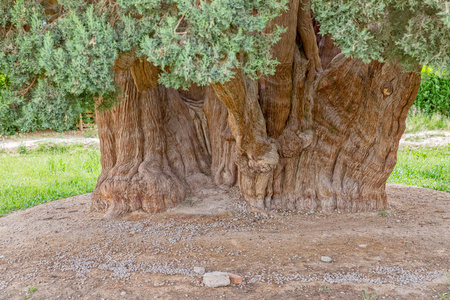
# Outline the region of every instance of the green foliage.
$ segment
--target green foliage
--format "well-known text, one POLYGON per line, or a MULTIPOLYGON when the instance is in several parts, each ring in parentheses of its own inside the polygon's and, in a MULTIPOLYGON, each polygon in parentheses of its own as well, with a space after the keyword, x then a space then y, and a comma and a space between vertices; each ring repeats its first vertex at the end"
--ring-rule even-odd
POLYGON ((39 79, 36 89, 31 90, 32 95, 27 99, 18 96, 7 89, 6 84, 2 84, 0 76, 0 88, 1 92, 0 99, 0 134, 14 134, 18 131, 22 132, 26 132, 44 129, 49 129, 57 131, 69 130, 75 128, 75 123, 81 113, 92 108, 92 101, 78 101, 73 97, 65 97, 57 90, 48 86, 45 82, 41 83, 39 79))
POLYGON ((362 290, 362 299, 365 300, 375 300, 377 296, 376 293, 370 294, 366 293, 366 291, 364 290, 362 290))
POLYGON ((40 129, 51 129, 57 131, 69 130, 75 128, 75 122, 78 118, 80 113, 91 108, 92 101, 82 101, 86 99, 75 100, 77 99, 66 95, 59 90, 49 85, 44 81, 39 81, 36 88, 32 92, 30 99, 22 104, 19 116, 16 121, 16 126, 23 132, 34 131, 40 129))
POLYGON ((28 152, 28 150, 26 146, 22 145, 20 145, 17 150, 18 153, 21 154, 27 154, 28 152))
POLYGON ((2 89, 6 88, 6 76, 2 74, 0 74, 0 89, 2 89))
MULTIPOLYGON (((270 32, 265 31, 266 24, 284 10, 287 0, 220 0, 216 1, 196 0, 159 0, 101 1, 63 0, 51 7, 46 1, 30 1, 18 0, 4 3, 0 7, 0 15, 5 16, 0 22, 0 69, 8 78, 13 94, 3 95, 9 102, 28 103, 37 98, 42 105, 44 97, 48 96, 48 101, 64 110, 62 102, 79 102, 92 107, 95 98, 100 96, 107 102, 115 101, 118 90, 114 83, 112 68, 119 53, 133 51, 140 57, 147 59, 162 70, 159 81, 167 86, 178 88, 187 87, 193 83, 204 85, 219 81, 228 81, 233 75, 235 69, 242 69, 253 78, 272 73, 277 62, 271 57, 270 48, 278 40, 283 29, 277 28, 270 32)), ((29 128, 35 128, 45 119, 35 111, 32 120, 23 120, 23 124, 29 128)), ((33 104, 31 110, 40 105, 33 104)))
POLYGON ((15 103, 10 101, 10 98, 6 97, 2 97, 7 91, 6 81, 6 77, 4 75, 0 75, 0 134, 14 134, 17 129, 15 125, 15 122, 18 116, 18 108, 15 103))
POLYGON ((7 89, 7 83, 6 76, 2 74, 0 74, 0 134, 9 134, 13 133, 15 128, 11 126, 15 120, 15 116, 13 108, 10 103, 4 100, 1 93, 7 89))
POLYGON ((430 115, 434 113, 438 113, 445 116, 450 117, 450 78, 445 78, 438 75, 427 70, 427 72, 422 74, 422 82, 416 99, 414 105, 420 110, 425 113, 430 115))
POLYGON ((29 299, 31 296, 37 289, 37 288, 33 286, 31 287, 27 290, 26 295, 24 299, 29 299))
POLYGON ((397 164, 388 181, 390 183, 397 183, 418 186, 448 192, 450 192, 450 145, 443 147, 428 147, 418 148, 406 147, 399 150, 397 164))
POLYGON ((27 150, 25 154, 7 153, 0 154, 0 196, 0 216, 15 210, 27 208, 39 204, 66 197, 92 192, 101 170, 100 161, 100 155, 98 147, 78 145, 68 145, 64 146, 51 144, 43 144, 36 150, 27 150))
POLYGON ((333 38, 346 55, 360 58, 367 62, 371 60, 400 62, 409 70, 418 71, 418 66, 426 64, 437 70, 450 69, 450 3, 445 0, 339 0, 335 1, 323 0, 312 0, 312 6, 316 19, 320 22, 320 34, 331 34, 333 38))
POLYGON ((233 70, 242 68, 249 75, 256 78, 261 75, 273 73, 276 62, 272 59, 269 51, 272 45, 278 41, 283 29, 277 27, 272 33, 263 33, 268 21, 278 15, 286 1, 248 1, 244 0, 212 1, 200 1, 200 5, 193 5, 191 1, 172 1, 178 5, 167 18, 161 20, 153 35, 144 37, 138 53, 146 56, 155 66, 160 66, 163 71, 160 78, 160 82, 167 86, 178 88, 189 86, 192 82, 202 86, 216 81, 224 82, 229 80, 235 75, 233 70), (254 14, 255 8, 259 13, 254 14), (179 24, 183 24, 181 31, 179 24), (240 52, 244 55, 236 55, 240 52))
MULTIPOLYGON (((46 127, 57 130, 69 129, 74 118, 84 109, 93 109, 95 99, 102 99, 109 105, 115 102, 120 92, 114 82, 113 66, 119 55, 129 51, 161 68, 159 82, 169 87, 186 88, 192 84, 203 85, 230 80, 237 69, 242 69, 252 78, 273 73, 277 63, 271 55, 271 46, 279 40, 284 28, 266 29, 268 22, 280 14, 286 7, 287 0, 145 0, 119 0, 115 1, 61 0, 54 6, 50 0, 36 1, 3 1, 0 8, 0 71, 8 77, 8 88, 0 89, 0 132, 9 133, 16 131, 19 127, 26 131, 46 127)), ((399 61, 411 70, 418 70, 419 65, 428 64, 434 68, 450 68, 450 23, 449 2, 442 0, 311 0, 314 16, 320 23, 321 34, 331 34, 346 55, 358 57, 367 62, 373 59, 381 61, 399 61)))
POLYGON ((379 211, 378 214, 382 217, 387 217, 388 216, 388 212, 384 210, 383 211, 379 211))

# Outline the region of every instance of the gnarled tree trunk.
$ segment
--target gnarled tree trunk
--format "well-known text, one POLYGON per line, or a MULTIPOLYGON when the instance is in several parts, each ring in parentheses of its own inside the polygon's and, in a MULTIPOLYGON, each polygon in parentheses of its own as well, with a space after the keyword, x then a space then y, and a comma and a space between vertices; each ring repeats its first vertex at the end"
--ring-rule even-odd
POLYGON ((102 170, 93 198, 93 206, 98 209, 106 209, 111 216, 140 209, 153 213, 172 207, 183 201, 188 193, 200 193, 202 188, 215 185, 224 188, 239 185, 243 198, 256 208, 297 209, 307 211, 361 211, 386 208, 385 183, 395 165, 399 140, 404 131, 407 113, 417 94, 421 78, 415 73, 404 73, 399 65, 374 62, 367 65, 356 59, 345 58, 333 44, 331 38, 317 35, 310 12, 308 1, 291 0, 288 11, 270 23, 268 30, 277 24, 289 27, 273 50, 279 62, 275 75, 252 81, 237 69, 235 79, 225 84, 218 83, 206 88, 194 87, 186 92, 166 88, 156 83, 158 69, 130 54, 122 55, 115 64, 116 83, 123 88, 126 99, 111 109, 97 114, 102 158, 102 170))

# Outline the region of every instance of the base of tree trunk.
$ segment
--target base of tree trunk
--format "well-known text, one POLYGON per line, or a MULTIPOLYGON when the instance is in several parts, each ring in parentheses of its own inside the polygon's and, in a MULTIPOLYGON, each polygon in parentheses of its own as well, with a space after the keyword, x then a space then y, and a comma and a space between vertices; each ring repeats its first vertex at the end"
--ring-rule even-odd
POLYGON ((140 93, 136 87, 130 71, 116 70, 116 83, 122 87, 127 98, 112 109, 99 113, 97 118, 102 156, 102 171, 94 192, 93 207, 100 210, 107 210, 107 215, 113 217, 132 211, 141 210, 150 213, 156 213, 175 206, 184 200, 187 192, 195 192, 203 186, 212 186, 212 180, 205 174, 209 173, 210 159, 205 144, 201 144, 191 114, 192 110, 186 105, 177 91, 159 86, 140 93))
MULTIPOLYGON (((94 192, 93 207, 107 212, 107 216, 113 217, 137 210, 154 213, 176 206, 190 194, 201 194, 202 190, 216 186, 226 190, 238 184, 243 199, 252 207, 260 209, 281 209, 330 212, 337 211, 354 212, 385 209, 387 205, 385 184, 395 165, 399 141, 404 131, 407 113, 415 98, 420 84, 420 76, 416 73, 405 73, 399 65, 374 62, 366 64, 338 53, 329 63, 327 53, 322 55, 327 61, 311 63, 318 51, 313 44, 307 46, 315 51, 309 57, 293 43, 292 56, 284 56, 275 75, 252 81, 238 71, 232 81, 203 88, 193 87, 188 91, 178 91, 158 85, 145 63, 132 61, 133 65, 115 70, 116 82, 122 89, 126 98, 111 109, 97 114, 101 149, 102 172, 94 192)), ((313 34, 313 29, 302 30, 303 35, 313 34)))

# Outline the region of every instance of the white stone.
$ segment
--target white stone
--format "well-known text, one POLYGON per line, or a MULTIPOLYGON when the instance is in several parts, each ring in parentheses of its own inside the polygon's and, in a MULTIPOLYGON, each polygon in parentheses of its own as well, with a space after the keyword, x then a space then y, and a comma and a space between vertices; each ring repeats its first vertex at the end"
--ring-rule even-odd
POLYGON ((367 244, 361 244, 357 246, 361 248, 366 248, 367 246, 367 244))
POLYGON ((326 256, 321 256, 321 261, 329 263, 333 262, 332 261, 332 259, 330 257, 326 256))
POLYGON ((230 281, 228 273, 224 272, 208 272, 203 275, 203 282, 205 286, 213 288, 226 286, 230 285, 230 281))
POLYGON ((194 270, 194 273, 202 275, 205 273, 205 268, 203 267, 194 267, 193 272, 194 270))

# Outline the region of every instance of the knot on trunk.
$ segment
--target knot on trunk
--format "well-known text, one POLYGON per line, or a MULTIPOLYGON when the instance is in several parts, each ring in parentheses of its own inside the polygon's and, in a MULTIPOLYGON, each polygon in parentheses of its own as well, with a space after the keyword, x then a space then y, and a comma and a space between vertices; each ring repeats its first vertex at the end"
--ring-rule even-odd
POLYGON ((393 92, 394 88, 391 82, 383 82, 381 86, 381 90, 384 96, 390 96, 393 92))
POLYGON ((308 130, 303 132, 299 130, 295 131, 295 132, 286 128, 277 140, 279 144, 279 148, 281 156, 285 158, 295 157, 300 155, 300 153, 312 143, 313 137, 314 134, 312 130, 308 130))
POLYGON ((236 151, 235 156, 235 161, 240 171, 250 176, 256 173, 266 173, 270 172, 275 169, 278 164, 279 160, 279 156, 276 145, 273 141, 269 146, 266 152, 262 155, 258 156, 254 156, 250 154, 238 151, 236 151))

